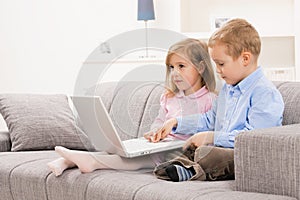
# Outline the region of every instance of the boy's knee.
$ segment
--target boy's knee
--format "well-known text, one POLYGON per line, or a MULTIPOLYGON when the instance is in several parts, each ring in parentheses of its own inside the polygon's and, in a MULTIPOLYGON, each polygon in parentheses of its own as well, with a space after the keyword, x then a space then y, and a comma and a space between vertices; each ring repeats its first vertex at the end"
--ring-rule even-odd
POLYGON ((193 143, 191 144, 184 150, 183 155, 187 157, 189 160, 194 161, 194 158, 195 152, 197 148, 193 143))
POLYGON ((213 146, 202 146, 197 148, 195 152, 194 161, 198 163, 202 168, 206 174, 206 179, 209 180, 216 180, 233 179, 234 177, 234 151, 233 149, 217 147, 213 146))

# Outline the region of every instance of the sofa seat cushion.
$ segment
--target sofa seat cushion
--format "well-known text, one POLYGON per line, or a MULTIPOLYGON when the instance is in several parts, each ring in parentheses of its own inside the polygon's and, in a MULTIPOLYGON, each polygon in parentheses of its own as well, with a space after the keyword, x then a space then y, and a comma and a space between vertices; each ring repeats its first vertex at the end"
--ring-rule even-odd
POLYGON ((204 199, 220 199, 224 200, 241 199, 254 199, 291 200, 295 198, 264 194, 233 191, 234 185, 234 181, 222 181, 212 182, 190 181, 177 183, 156 179, 151 170, 135 171, 98 170, 92 173, 83 174, 76 168, 67 170, 60 177, 56 177, 51 173, 46 164, 57 157, 56 153, 52 151, 30 151, 26 152, 6 152, 0 153, 0 178, 1 188, 0 193, 1 199, 10 200, 16 199, 21 200, 34 199, 41 200, 45 199, 52 200, 88 200, 99 199, 103 200, 107 199, 112 200, 130 199, 141 200, 159 200, 204 199))

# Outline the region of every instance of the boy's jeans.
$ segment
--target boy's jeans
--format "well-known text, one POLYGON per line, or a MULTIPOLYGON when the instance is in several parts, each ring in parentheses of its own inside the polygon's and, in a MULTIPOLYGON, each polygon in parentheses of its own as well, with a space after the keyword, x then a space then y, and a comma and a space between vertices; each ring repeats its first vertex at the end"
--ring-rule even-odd
POLYGON ((184 151, 182 155, 163 163, 159 165, 154 169, 154 173, 158 178, 166 180, 170 180, 165 171, 166 167, 170 165, 175 164, 181 165, 188 169, 189 168, 193 168, 195 172, 195 176, 192 176, 190 180, 211 180, 209 181, 218 180, 227 180, 234 179, 234 151, 233 149, 211 146, 201 146, 196 148, 193 144, 184 151))

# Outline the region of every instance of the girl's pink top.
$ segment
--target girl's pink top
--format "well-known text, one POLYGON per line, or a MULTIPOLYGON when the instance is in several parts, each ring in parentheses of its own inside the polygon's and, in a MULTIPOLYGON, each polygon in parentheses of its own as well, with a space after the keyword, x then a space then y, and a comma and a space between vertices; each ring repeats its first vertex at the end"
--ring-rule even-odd
POLYGON ((162 95, 160 99, 160 108, 158 116, 155 119, 152 125, 151 126, 151 130, 154 130, 158 128, 162 127, 163 123, 168 119, 180 116, 184 116, 194 114, 204 113, 211 109, 212 105, 212 103, 215 99, 217 95, 213 93, 208 91, 206 87, 204 86, 194 93, 187 96, 185 96, 183 91, 179 91, 174 97, 168 98, 167 98, 165 94, 162 95))

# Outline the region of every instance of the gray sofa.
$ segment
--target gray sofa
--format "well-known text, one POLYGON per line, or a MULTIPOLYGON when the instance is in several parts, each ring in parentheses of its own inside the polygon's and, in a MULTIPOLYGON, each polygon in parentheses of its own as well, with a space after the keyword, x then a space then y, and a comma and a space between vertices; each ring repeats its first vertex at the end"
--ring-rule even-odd
MULTIPOLYGON (((282 94, 285 102, 284 127, 279 127, 252 131, 240 134, 236 139, 235 150, 235 180, 210 182, 206 181, 191 181, 175 183, 157 179, 153 175, 151 170, 134 171, 98 170, 92 173, 83 174, 76 168, 67 170, 59 177, 54 177, 45 164, 58 157, 54 151, 32 151, 10 152, 11 144, 8 132, 0 132, 0 200, 68 200, 117 199, 153 200, 157 199, 166 200, 180 200, 184 199, 203 200, 214 199, 231 200, 238 199, 285 200, 300 199, 300 84, 293 82, 276 82, 275 84, 282 94)), ((108 83, 87 90, 87 95, 98 95, 102 96, 105 104, 115 124, 116 123, 122 139, 132 138, 142 134, 148 129, 159 108, 159 98, 163 90, 162 85, 155 83, 128 82, 124 83, 108 83)))

